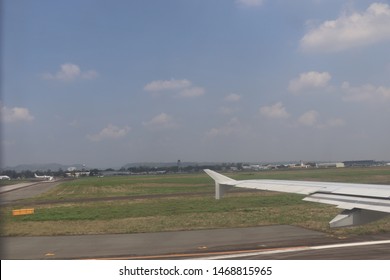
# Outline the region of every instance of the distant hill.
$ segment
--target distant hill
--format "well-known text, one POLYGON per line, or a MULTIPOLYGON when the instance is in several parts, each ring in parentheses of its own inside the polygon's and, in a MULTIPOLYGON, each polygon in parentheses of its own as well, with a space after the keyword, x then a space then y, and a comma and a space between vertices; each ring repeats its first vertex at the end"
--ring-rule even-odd
MULTIPOLYGON (((139 167, 159 168, 174 167, 178 165, 178 163, 176 162, 145 162, 141 163, 129 163, 121 167, 124 169, 139 167)), ((182 167, 193 166, 197 166, 214 165, 219 164, 221 163, 199 162, 181 162, 180 165, 182 167)))

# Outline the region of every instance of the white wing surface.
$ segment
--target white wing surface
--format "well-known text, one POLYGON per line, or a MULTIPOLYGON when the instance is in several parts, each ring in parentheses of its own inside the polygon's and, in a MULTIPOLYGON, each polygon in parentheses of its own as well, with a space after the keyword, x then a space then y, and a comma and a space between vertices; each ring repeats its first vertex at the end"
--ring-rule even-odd
POLYGON ((235 180, 208 169, 205 172, 214 179, 216 188, 216 199, 221 199, 226 190, 232 187, 248 188, 255 189, 282 192, 294 193, 307 195, 303 200, 334 205, 345 210, 333 219, 330 223, 330 227, 334 228, 338 227, 353 226, 364 224, 384 217, 390 214, 390 185, 359 184, 347 183, 320 182, 306 181, 272 180, 235 180))

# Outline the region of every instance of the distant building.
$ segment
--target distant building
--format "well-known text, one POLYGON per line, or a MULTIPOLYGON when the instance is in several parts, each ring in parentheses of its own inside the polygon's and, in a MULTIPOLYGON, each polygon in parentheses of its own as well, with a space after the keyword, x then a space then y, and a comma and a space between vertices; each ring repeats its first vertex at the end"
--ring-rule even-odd
POLYGON ((356 161, 345 161, 343 162, 346 168, 347 167, 364 167, 375 166, 379 164, 376 161, 372 160, 358 160, 356 161))
POLYGON ((301 159, 300 163, 293 164, 289 164, 288 167, 291 168, 308 168, 311 166, 304 163, 303 162, 301 159))
POLYGON ((266 170, 270 168, 267 166, 265 166, 257 164, 253 164, 249 165, 243 165, 242 168, 244 170, 251 170, 253 171, 266 170))
POLYGON ((341 162, 342 163, 318 163, 317 166, 319 168, 341 168, 345 167, 345 164, 341 162))
POLYGON ((90 176, 90 171, 75 171, 73 172, 68 172, 65 174, 69 177, 74 177, 76 178, 81 177, 90 176))

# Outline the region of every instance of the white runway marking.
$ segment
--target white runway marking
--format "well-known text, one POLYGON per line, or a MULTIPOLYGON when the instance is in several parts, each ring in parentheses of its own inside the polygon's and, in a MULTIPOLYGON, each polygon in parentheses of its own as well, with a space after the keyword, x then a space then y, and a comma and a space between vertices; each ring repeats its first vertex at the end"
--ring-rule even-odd
POLYGON ((359 242, 350 243, 336 244, 316 246, 291 247, 287 248, 272 249, 246 253, 242 253, 216 256, 203 258, 198 258, 204 260, 217 260, 237 258, 242 258, 255 256, 260 255, 267 255, 283 253, 298 252, 304 251, 319 250, 331 249, 340 248, 351 247, 364 246, 375 245, 386 244, 390 244, 390 240, 383 240, 379 241, 375 241, 359 242))

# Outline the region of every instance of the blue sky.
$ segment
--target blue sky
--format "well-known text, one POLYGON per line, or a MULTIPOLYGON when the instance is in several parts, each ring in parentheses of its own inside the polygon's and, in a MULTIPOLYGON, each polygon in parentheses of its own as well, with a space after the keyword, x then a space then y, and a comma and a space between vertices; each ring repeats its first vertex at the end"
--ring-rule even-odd
POLYGON ((149 0, 119 1, 16 1, 4 0, 2 16, 2 79, 0 104, 2 133, 1 141, 3 166, 11 166, 24 163, 82 163, 92 167, 118 167, 126 163, 153 161, 159 162, 192 161, 257 162, 304 160, 332 161, 365 159, 390 160, 390 1, 327 1, 215 0, 201 1, 179 0, 153 1, 149 0))

